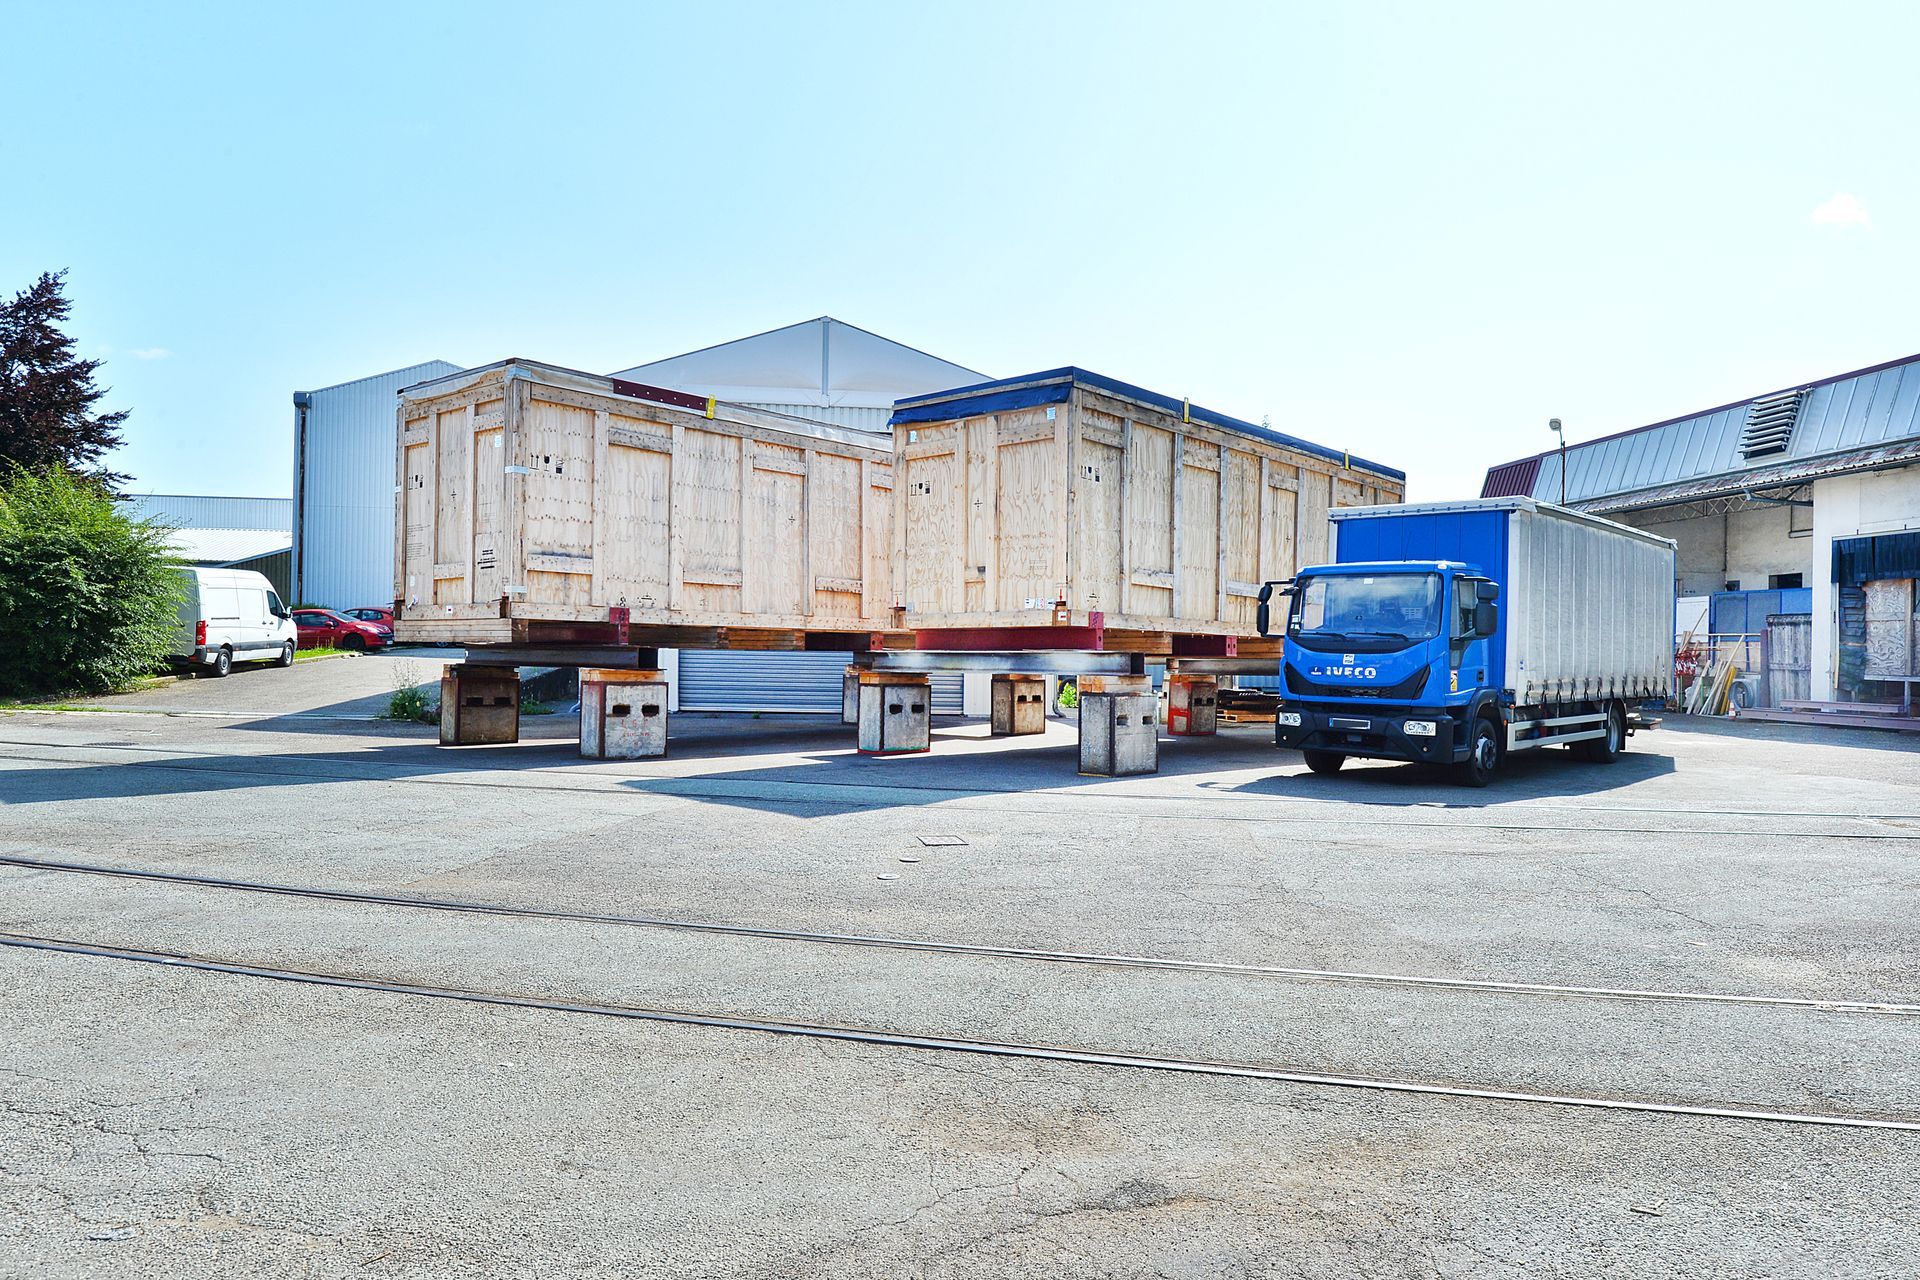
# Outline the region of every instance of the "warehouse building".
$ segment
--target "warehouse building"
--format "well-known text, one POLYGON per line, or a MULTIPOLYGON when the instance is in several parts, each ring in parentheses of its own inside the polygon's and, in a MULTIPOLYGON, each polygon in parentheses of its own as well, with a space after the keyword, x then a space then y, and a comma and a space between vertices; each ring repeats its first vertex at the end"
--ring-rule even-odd
POLYGON ((1920 675, 1920 609, 1914 583, 1920 576, 1920 355, 1764 394, 1492 467, 1483 482, 1483 497, 1525 495, 1593 512, 1672 538, 1679 544, 1677 595, 1707 604, 1699 628, 1717 635, 1752 635, 1762 702, 1796 698, 1843 703, 1887 703, 1903 701, 1920 675))
POLYGON ((389 604, 392 600, 396 458, 396 394, 402 386, 460 371, 460 365, 434 360, 294 395, 295 469, 293 480, 293 601, 338 609, 389 604))
POLYGON ((195 566, 253 570, 266 576, 284 600, 291 600, 290 590, 292 559, 292 502, 284 498, 266 498, 151 494, 122 497, 121 504, 132 518, 150 520, 173 530, 169 540, 180 560, 195 566))
MULTIPOLYGON (((461 371, 461 366, 436 360, 309 392, 295 392, 293 596, 329 608, 387 603, 393 596, 397 394, 401 388, 461 371)), ((613 377, 876 433, 890 444, 887 420, 896 399, 983 381, 988 375, 825 316, 617 371, 613 377)), ((670 677, 674 709, 838 712, 844 654, 669 651, 661 656, 670 677)), ((963 705, 958 676, 936 681, 934 709, 957 714, 963 705)))

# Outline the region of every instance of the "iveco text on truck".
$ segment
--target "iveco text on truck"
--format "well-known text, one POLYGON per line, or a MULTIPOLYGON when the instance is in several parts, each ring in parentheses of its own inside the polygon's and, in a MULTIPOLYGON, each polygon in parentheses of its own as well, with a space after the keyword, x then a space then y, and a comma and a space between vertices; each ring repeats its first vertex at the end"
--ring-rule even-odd
POLYGON ((1667 697, 1672 677, 1675 543, 1637 529, 1528 498, 1495 498, 1453 503, 1349 508, 1332 511, 1334 563, 1305 568, 1290 582, 1263 585, 1258 628, 1266 635, 1275 588, 1287 600, 1276 742, 1300 750, 1314 773, 1334 773, 1350 756, 1454 765, 1464 783, 1486 785, 1507 753, 1569 743, 1585 759, 1608 762, 1624 749, 1639 701, 1667 697))

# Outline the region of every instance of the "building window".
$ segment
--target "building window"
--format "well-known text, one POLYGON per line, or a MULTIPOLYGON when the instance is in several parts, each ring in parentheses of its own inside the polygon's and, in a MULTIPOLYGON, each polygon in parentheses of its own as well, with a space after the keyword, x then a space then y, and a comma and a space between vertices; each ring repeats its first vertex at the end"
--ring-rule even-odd
POLYGON ((1801 589, 1804 585, 1804 574, 1794 573, 1769 575, 1768 583, 1769 589, 1801 589))

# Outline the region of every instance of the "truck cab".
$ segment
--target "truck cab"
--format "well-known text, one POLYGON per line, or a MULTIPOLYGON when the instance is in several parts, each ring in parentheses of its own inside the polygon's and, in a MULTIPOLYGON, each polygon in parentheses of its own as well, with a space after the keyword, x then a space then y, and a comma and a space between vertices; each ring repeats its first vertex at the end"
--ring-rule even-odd
POLYGON ((1301 750, 1316 772, 1333 772, 1348 755, 1447 764, 1465 763, 1476 745, 1470 727, 1498 688, 1489 678, 1501 670, 1498 584, 1478 565, 1449 561, 1397 561, 1315 566, 1304 571, 1292 582, 1284 633, 1283 681, 1285 704, 1275 725, 1278 745, 1301 750))
POLYGON ((1674 543, 1664 538, 1582 512, 1516 497, 1344 509, 1331 511, 1333 562, 1304 568, 1289 582, 1263 584, 1257 619, 1262 636, 1274 633, 1276 598, 1283 601, 1282 702, 1276 717, 1277 745, 1300 750, 1312 771, 1333 774, 1350 756, 1449 765, 1470 785, 1486 785, 1507 754, 1563 744, 1592 762, 1614 760, 1638 722, 1631 708, 1671 691, 1674 543))

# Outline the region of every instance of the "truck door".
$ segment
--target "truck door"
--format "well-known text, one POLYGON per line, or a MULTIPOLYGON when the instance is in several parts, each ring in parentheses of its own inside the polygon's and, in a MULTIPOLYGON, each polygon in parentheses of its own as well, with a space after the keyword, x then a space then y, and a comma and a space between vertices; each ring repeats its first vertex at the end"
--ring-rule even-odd
POLYGON ((1477 635, 1473 626, 1479 585, 1488 579, 1457 574, 1452 580, 1449 611, 1449 693, 1460 693, 1484 687, 1487 680, 1489 638, 1477 635))

